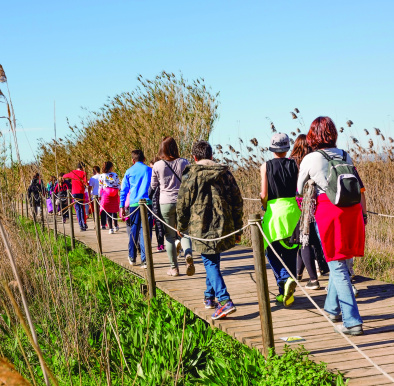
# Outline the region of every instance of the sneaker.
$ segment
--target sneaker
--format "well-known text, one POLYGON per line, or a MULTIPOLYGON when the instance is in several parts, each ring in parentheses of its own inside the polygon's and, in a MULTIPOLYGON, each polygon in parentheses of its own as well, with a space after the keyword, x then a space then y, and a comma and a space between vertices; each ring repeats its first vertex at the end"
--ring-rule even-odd
POLYGON ((179 269, 177 268, 171 268, 167 271, 167 275, 172 276, 179 276, 179 269))
POLYGON ((357 289, 356 289, 355 285, 352 285, 352 289, 355 297, 358 297, 358 293, 359 294, 357 289))
POLYGON ((301 281, 303 276, 302 273, 301 275, 297 275, 297 281, 301 281))
POLYGON ((114 229, 115 234, 116 233, 119 232, 119 226, 116 226, 114 229))
POLYGON ((217 305, 217 304, 214 299, 204 299, 203 303, 204 303, 206 309, 215 309, 217 305))
POLYGON ((305 286, 306 289, 315 290, 316 290, 320 289, 320 285, 318 280, 313 281, 309 280, 307 284, 305 286))
POLYGON ((235 306, 231 300, 227 300, 223 306, 220 302, 217 304, 215 313, 212 315, 212 319, 215 320, 226 317, 228 315, 235 312, 236 311, 236 307, 235 306))
POLYGON ((101 227, 102 230, 106 230, 106 227, 104 226, 101 227))
POLYGON ((193 276, 195 272, 195 268, 193 260, 193 257, 191 255, 187 255, 189 256, 186 256, 186 274, 189 276, 193 276))
POLYGON ((353 326, 348 328, 346 327, 342 324, 343 325, 339 325, 334 328, 334 331, 338 333, 341 332, 345 334, 346 335, 363 335, 364 333, 361 323, 360 325, 353 326))
POLYGON ((181 252, 182 248, 180 240, 176 240, 175 242, 176 248, 177 258, 180 259, 181 257, 181 252))
POLYGON ((134 260, 130 257, 128 257, 129 263, 131 266, 137 265, 136 264, 136 260, 134 260))
POLYGON ((85 230, 89 229, 88 228, 88 225, 86 223, 84 226, 85 230))
POLYGON ((147 265, 146 262, 143 262, 140 267, 142 269, 147 269, 147 265))
POLYGON ((82 227, 79 229, 82 231, 86 231, 86 229, 82 227))
POLYGON ((342 317, 341 319, 341 315, 336 315, 329 313, 327 313, 328 318, 333 322, 337 322, 341 321, 342 317))
POLYGON ((276 296, 276 302, 281 303, 283 304, 283 300, 284 296, 283 294, 280 294, 276 296))
POLYGON ((109 229, 109 234, 114 234, 114 229, 110 228, 112 229, 109 229))
POLYGON ((284 305, 286 307, 290 306, 294 301, 294 299, 293 294, 297 285, 297 283, 290 277, 289 277, 286 282, 284 288, 283 306, 284 305), (292 301, 291 299, 292 297, 292 301))

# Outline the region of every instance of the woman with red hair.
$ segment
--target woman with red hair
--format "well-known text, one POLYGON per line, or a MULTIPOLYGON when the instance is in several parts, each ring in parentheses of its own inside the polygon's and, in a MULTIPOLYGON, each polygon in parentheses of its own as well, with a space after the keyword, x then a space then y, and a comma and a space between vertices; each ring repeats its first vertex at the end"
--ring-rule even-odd
POLYGON ((303 192, 304 186, 308 180, 312 179, 316 185, 317 195, 315 218, 325 257, 330 269, 328 292, 324 308, 332 321, 340 321, 342 316, 343 324, 336 327, 336 332, 340 331, 349 335, 363 335, 362 322, 353 291, 346 261, 356 256, 364 256, 366 213, 366 205, 364 193, 365 189, 355 169, 354 174, 358 181, 361 194, 361 202, 350 206, 339 206, 331 202, 327 195, 329 175, 329 160, 342 160, 348 167, 352 168, 353 163, 349 155, 344 151, 336 147, 336 143, 338 134, 334 122, 328 117, 318 117, 312 122, 307 137, 307 141, 313 152, 305 156, 300 165, 297 188, 299 192, 303 192))

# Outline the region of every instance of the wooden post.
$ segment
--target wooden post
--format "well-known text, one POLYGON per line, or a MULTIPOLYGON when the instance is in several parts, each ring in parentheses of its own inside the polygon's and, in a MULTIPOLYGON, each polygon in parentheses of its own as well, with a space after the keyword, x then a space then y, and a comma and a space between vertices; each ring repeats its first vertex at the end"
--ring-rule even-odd
POLYGON ((249 222, 251 225, 251 231, 253 252, 255 269, 257 293, 258 297, 263 347, 263 355, 267 358, 269 354, 270 348, 275 348, 274 343, 274 338, 268 286, 263 237, 258 227, 260 227, 261 217, 259 214, 251 214, 249 218, 249 222))
POLYGON ((94 213, 95 219, 94 217, 95 223, 95 224, 97 239, 99 251, 100 254, 102 254, 102 240, 101 235, 100 216, 100 209, 98 201, 98 196, 93 196, 94 202, 94 213))
POLYGON ((52 198, 51 196, 52 201, 53 211, 53 228, 55 240, 57 239, 57 207, 55 203, 55 195, 53 191, 52 193, 52 198))
POLYGON ((139 202, 141 220, 143 231, 144 243, 147 268, 147 278, 149 290, 149 297, 152 298, 156 296, 156 286, 153 261, 151 239, 151 232, 149 224, 148 213, 147 209, 145 205, 147 200, 141 199, 139 202))
POLYGON ((22 192, 21 197, 21 215, 23 218, 24 214, 24 209, 23 200, 23 196, 24 196, 22 192))
POLYGON ((25 197, 26 209, 26 215, 27 219, 29 216, 29 212, 28 207, 29 203, 28 202, 29 200, 27 192, 25 197))
POLYGON ((42 229, 44 229, 44 204, 45 198, 44 200, 43 195, 40 195, 40 203, 41 217, 41 221, 42 229))
POLYGON ((67 191, 68 195, 67 197, 69 209, 68 207, 68 209, 70 226, 71 247, 73 251, 75 248, 75 234, 74 230, 73 213, 73 207, 71 204, 71 194, 69 190, 67 191))

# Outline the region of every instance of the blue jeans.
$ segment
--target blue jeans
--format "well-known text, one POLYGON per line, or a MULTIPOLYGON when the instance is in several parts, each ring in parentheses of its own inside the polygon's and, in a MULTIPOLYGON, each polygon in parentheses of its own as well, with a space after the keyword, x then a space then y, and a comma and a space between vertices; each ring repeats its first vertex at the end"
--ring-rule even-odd
POLYGON ((345 260, 329 261, 328 265, 330 269, 328 292, 324 307, 325 311, 333 315, 339 315, 342 311, 342 318, 344 326, 348 328, 351 327, 362 324, 363 322, 361 318, 353 291, 349 274, 349 271, 345 260))
POLYGON ((75 194, 74 193, 73 198, 77 200, 74 201, 76 201, 75 206, 75 210, 78 221, 80 228, 84 228, 86 226, 85 221, 85 216, 83 200, 84 202, 84 194, 75 194))
MULTIPOLYGON (((129 250, 129 257, 134 261, 136 261, 137 253, 137 246, 139 240, 141 251, 141 261, 143 264, 146 260, 145 248, 144 241, 142 224, 141 219, 140 210, 138 210, 133 214, 131 215, 127 221, 127 230, 129 237, 129 242, 128 246, 129 250)), ((150 231, 150 238, 152 237, 153 219, 152 215, 148 210, 148 219, 150 231)), ((137 207, 130 207, 130 212, 133 212, 137 207)), ((148 207, 151 209, 151 206, 148 207)))
POLYGON ((228 292, 221 273, 220 270, 220 253, 216 254, 202 254, 201 256, 206 272, 206 284, 207 288, 204 293, 205 299, 215 299, 215 296, 219 302, 231 299, 228 292))
MULTIPOLYGON (((267 247, 266 253, 270 266, 274 273, 276 279, 280 294, 284 294, 284 286, 286 282, 290 275, 276 256, 270 247, 267 247)), ((293 275, 296 276, 297 260, 297 256, 298 248, 289 249, 285 247, 279 241, 275 241, 271 243, 274 249, 282 259, 288 267, 293 275)))

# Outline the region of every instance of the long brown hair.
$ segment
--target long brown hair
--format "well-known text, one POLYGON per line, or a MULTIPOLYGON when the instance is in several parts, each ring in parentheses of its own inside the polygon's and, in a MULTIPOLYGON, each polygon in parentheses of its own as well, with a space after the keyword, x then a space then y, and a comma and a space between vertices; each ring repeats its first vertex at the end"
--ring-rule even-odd
POLYGON ((161 142, 158 154, 160 158, 168 161, 172 161, 179 158, 179 152, 177 144, 174 138, 172 137, 165 137, 161 142))
POLYGON ((298 168, 299 167, 301 162, 305 156, 311 152, 311 149, 307 141, 307 136, 304 134, 300 134, 296 139, 291 153, 290 158, 294 159, 297 164, 298 168))

